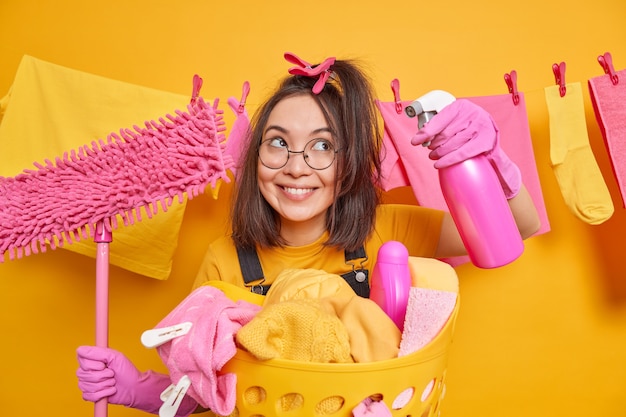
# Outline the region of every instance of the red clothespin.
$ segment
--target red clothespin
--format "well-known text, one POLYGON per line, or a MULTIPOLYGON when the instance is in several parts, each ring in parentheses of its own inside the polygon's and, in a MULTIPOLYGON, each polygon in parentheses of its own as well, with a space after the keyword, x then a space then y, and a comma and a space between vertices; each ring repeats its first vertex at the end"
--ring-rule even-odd
POLYGON ((241 114, 244 112, 246 101, 250 91, 250 86, 248 81, 245 81, 242 87, 242 96, 240 102, 239 101, 238 113, 241 114))
POLYGON ((564 61, 559 64, 553 63, 552 68, 555 78, 556 85, 559 85, 559 92, 561 97, 565 97, 566 92, 565 73, 566 65, 564 61))
POLYGON ((391 82, 391 87, 394 97, 395 104, 395 108, 397 113, 400 114, 402 113, 402 105, 399 90, 399 80, 394 78, 391 82))
POLYGON ((611 54, 608 51, 604 54, 597 57, 598 61, 602 67, 605 73, 606 74, 610 75, 611 81, 613 85, 617 85, 619 82, 619 78, 615 71, 613 66, 611 54))
POLYGON ((511 92, 514 105, 518 105, 520 101, 519 93, 517 87, 517 74, 515 70, 513 70, 509 73, 504 73, 504 79, 507 85, 510 94, 511 92))
POLYGON ((193 78, 192 96, 191 97, 190 104, 193 105, 195 104, 199 95, 203 82, 202 78, 197 74, 195 74, 193 78))

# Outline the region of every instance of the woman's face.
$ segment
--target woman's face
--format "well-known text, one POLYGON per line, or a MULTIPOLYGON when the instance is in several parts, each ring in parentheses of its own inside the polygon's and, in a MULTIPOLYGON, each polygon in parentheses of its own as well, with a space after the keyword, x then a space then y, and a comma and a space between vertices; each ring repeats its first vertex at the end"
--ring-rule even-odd
MULTIPOLYGON (((263 197, 279 215, 281 220, 281 235, 290 245, 296 245, 309 243, 319 238, 326 229, 325 222, 327 210, 333 202, 336 185, 336 161, 332 155, 332 163, 326 169, 313 169, 305 161, 303 149, 310 150, 309 163, 318 168, 326 164, 319 165, 318 152, 328 154, 329 145, 336 149, 336 144, 321 110, 316 101, 308 95, 299 95, 286 98, 277 104, 271 112, 263 133, 262 146, 268 146, 265 161, 258 160, 258 184, 263 197), (273 169, 267 166, 279 166, 282 159, 275 155, 290 155, 285 165, 277 169, 273 169), (278 161, 267 164, 270 157, 278 161), (288 153, 285 148, 293 152, 288 153)), ((259 155, 265 155, 263 149, 259 155)))

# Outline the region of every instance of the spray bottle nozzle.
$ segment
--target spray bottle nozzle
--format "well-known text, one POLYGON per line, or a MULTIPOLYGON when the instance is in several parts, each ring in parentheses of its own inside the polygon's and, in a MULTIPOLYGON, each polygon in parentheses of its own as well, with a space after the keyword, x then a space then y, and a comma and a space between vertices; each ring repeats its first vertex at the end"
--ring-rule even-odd
POLYGON ((446 106, 455 101, 455 97, 451 94, 442 90, 433 90, 415 100, 404 109, 407 116, 412 118, 417 116, 418 120, 418 128, 422 128, 429 120, 446 106))
POLYGON ((421 104, 417 101, 415 101, 405 108, 405 112, 407 116, 411 118, 415 117, 423 112, 423 110, 421 104))

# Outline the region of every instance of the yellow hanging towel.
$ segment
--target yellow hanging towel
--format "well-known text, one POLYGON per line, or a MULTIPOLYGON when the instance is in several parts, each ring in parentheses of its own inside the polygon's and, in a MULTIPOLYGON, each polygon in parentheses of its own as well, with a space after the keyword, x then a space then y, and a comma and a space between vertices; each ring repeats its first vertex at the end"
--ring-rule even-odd
MULTIPOLYGON (((63 153, 101 139, 105 140, 109 133, 136 125, 143 126, 145 121, 157 119, 178 109, 185 109, 190 100, 189 96, 156 90, 79 71, 43 61, 30 56, 23 56, 12 85, 7 95, 0 100, 0 176, 14 177, 26 169, 36 169, 32 163, 62 157, 63 153)), ((187 201, 182 204, 175 203, 165 212, 161 211, 151 219, 142 215, 143 220, 127 227, 122 226, 114 231, 110 251, 110 263, 136 273, 158 279, 167 279, 171 271, 172 257, 177 245, 179 232, 187 201)), ((69 250, 95 258, 96 245, 89 239, 63 246, 69 250)))

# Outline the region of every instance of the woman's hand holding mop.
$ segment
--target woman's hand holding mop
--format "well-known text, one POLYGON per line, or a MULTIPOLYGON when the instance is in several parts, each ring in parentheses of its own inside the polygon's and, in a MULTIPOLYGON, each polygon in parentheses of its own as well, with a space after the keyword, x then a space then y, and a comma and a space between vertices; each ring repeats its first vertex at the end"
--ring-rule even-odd
MULTIPOLYGON (((95 402, 107 397, 109 403, 122 405, 155 414, 159 414, 159 409, 163 403, 160 397, 161 393, 172 384, 169 376, 157 373, 153 371, 141 372, 136 368, 132 362, 121 353, 113 349, 91 346, 82 346, 77 349, 79 367, 77 371, 78 385, 84 400, 95 402)), ((190 396, 185 396, 175 416, 181 417, 190 415, 197 407, 197 403, 190 396)))

